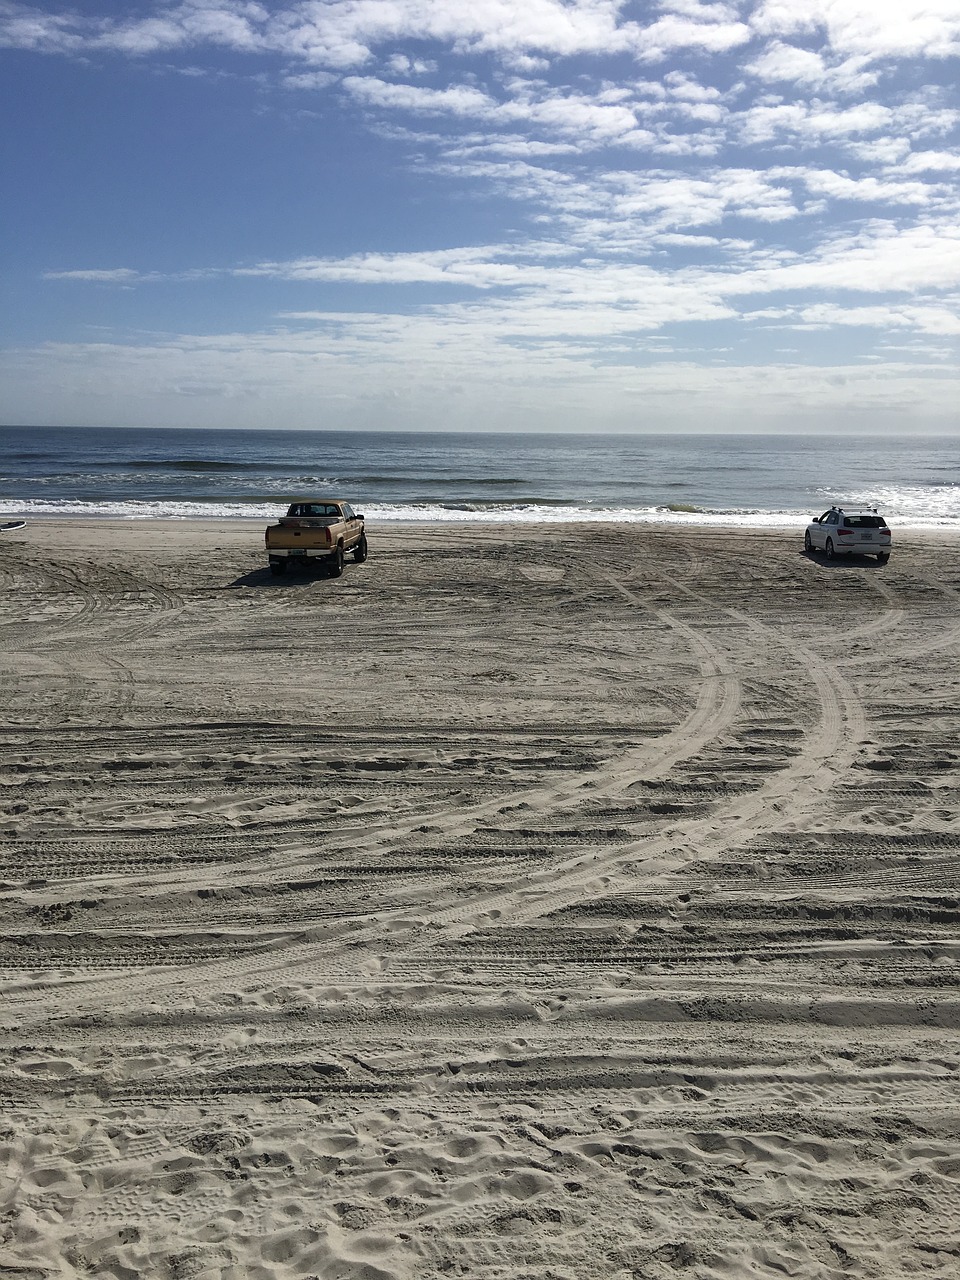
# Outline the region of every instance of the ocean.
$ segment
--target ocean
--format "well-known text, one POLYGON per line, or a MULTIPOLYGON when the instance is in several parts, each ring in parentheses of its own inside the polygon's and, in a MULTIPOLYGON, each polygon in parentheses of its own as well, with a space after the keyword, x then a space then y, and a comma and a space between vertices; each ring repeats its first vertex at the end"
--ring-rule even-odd
POLYGON ((129 518, 275 518, 292 498, 317 494, 342 496, 372 519, 392 520, 553 522, 570 520, 775 526, 803 522, 833 503, 877 504, 892 520, 916 527, 960 527, 960 438, 852 438, 739 435, 577 435, 361 433, 0 427, 0 512, 5 518, 60 515, 129 518))

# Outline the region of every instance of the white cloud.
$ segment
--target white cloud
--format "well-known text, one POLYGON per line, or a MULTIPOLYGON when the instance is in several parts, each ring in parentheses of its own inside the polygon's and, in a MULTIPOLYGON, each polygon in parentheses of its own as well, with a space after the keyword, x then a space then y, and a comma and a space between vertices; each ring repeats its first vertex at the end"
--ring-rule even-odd
POLYGON ((43 273, 42 278, 48 280, 63 280, 93 283, 108 283, 126 285, 140 282, 147 277, 133 269, 127 268, 114 268, 112 269, 77 269, 57 271, 50 270, 43 273))
POLYGON ((487 94, 468 85, 457 85, 443 89, 437 89, 387 82, 375 77, 347 76, 342 82, 343 89, 361 104, 427 115, 472 116, 482 118, 494 116, 500 105, 487 94))
POLYGON ((825 328, 832 328, 838 325, 876 328, 883 330, 910 328, 923 333, 940 336, 960 336, 960 310, 945 307, 881 306, 846 308, 831 303, 821 303, 800 309, 799 316, 804 323, 825 328))
MULTIPOLYGON (((464 135, 458 142, 452 145, 444 138, 443 143, 448 161, 495 155, 530 159, 554 157, 577 154, 580 149, 575 143, 549 142, 537 139, 530 139, 518 134, 501 134, 489 132, 464 135)), ((456 166, 447 165, 452 171, 456 166)))
MULTIPOLYGON (((379 49, 411 40, 444 48, 462 56, 488 52, 521 69, 545 68, 551 59, 585 55, 630 53, 652 62, 679 51, 720 54, 744 48, 758 35, 771 38, 773 51, 793 37, 823 36, 835 60, 861 59, 863 64, 882 58, 910 56, 942 59, 960 52, 960 11, 955 0, 809 0, 764 0, 753 13, 743 4, 702 4, 662 0, 659 17, 647 22, 633 18, 620 0, 479 0, 340 0, 335 4, 312 0, 278 9, 239 0, 186 0, 178 4, 159 4, 149 15, 77 12, 52 13, 26 4, 6 3, 0 15, 0 43, 58 54, 102 49, 139 56, 162 50, 209 45, 243 51, 276 53, 332 70, 349 71, 371 62, 379 49)), ((786 67, 786 54, 770 51, 754 63, 767 75, 786 67)), ((793 60, 803 79, 815 69, 799 48, 793 60)))
POLYGON ((817 141, 824 139, 840 139, 889 129, 894 118, 892 109, 879 103, 867 102, 846 108, 837 108, 831 103, 814 99, 808 103, 797 102, 755 106, 746 110, 739 118, 742 140, 747 143, 754 144, 773 142, 783 138, 817 141))
POLYGON ((648 174, 619 173, 608 175, 605 181, 612 194, 611 210, 619 218, 642 216, 648 229, 656 231, 678 228, 717 225, 729 214, 757 219, 763 222, 781 221, 795 217, 798 211, 791 189, 757 171, 731 169, 705 173, 695 177, 661 171, 648 174))
POLYGON ((904 137, 887 136, 868 140, 847 140, 843 148, 846 154, 867 165, 895 166, 910 153, 910 140, 904 137))
POLYGON ((512 53, 507 51, 502 55, 504 64, 507 68, 520 74, 533 75, 548 71, 551 65, 549 59, 518 52, 512 53))
POLYGON ((404 54, 398 53, 390 56, 386 62, 387 68, 396 75, 421 76, 437 72, 437 62, 420 58, 411 58, 404 54))
POLYGON ((826 77, 826 69, 821 53, 774 41, 762 54, 746 64, 745 69, 748 73, 768 82, 789 81, 811 85, 821 85, 826 77))
POLYGON ((867 60, 863 58, 848 58, 829 63, 821 52, 775 40, 760 54, 744 66, 746 74, 768 83, 788 83, 819 90, 830 88, 846 93, 861 92, 877 84, 878 72, 864 70, 867 60))
MULTIPOLYGON (((77 16, 69 14, 51 14, 24 5, 6 4, 0 10, 0 46, 54 53, 71 53, 83 46, 85 40, 84 25, 77 16)), ((90 31, 89 23, 85 29, 90 31)))
POLYGON ((920 224, 903 229, 881 222, 869 224, 860 232, 839 235, 825 244, 817 254, 744 272, 726 282, 724 288, 726 295, 795 290, 847 290, 866 293, 941 291, 960 287, 960 229, 950 219, 941 226, 920 224))
MULTIPOLYGON (((679 320, 686 322, 730 317, 733 303, 738 297, 832 290, 873 294, 947 294, 960 288, 960 231, 951 226, 912 228, 904 232, 880 223, 854 236, 841 236, 802 258, 785 254, 780 262, 753 256, 750 246, 706 236, 651 236, 650 245, 695 245, 703 249, 720 248, 734 256, 734 265, 660 267, 573 257, 567 246, 545 241, 525 254, 517 247, 493 246, 407 254, 366 254, 344 259, 310 259, 284 263, 265 263, 236 273, 303 281, 336 281, 356 284, 435 285, 466 287, 490 296, 477 303, 437 304, 435 311, 463 323, 468 317, 491 316, 502 335, 513 326, 529 334, 613 333, 665 327, 679 320)), ((952 295, 946 299, 883 304, 891 315, 908 316, 916 327, 943 334, 953 332, 947 317, 956 312, 952 295)), ((865 310, 825 302, 822 317, 861 314, 881 315, 875 303, 865 310)), ((653 209, 664 195, 654 190, 647 195, 653 209)), ((750 174, 744 176, 740 199, 751 190, 750 174)))
POLYGON ((671 10, 649 25, 623 18, 621 0, 525 0, 521 6, 507 0, 342 0, 334 5, 315 0, 271 12, 258 4, 188 2, 160 7, 149 17, 54 15, 23 5, 10 5, 0 26, 0 42, 58 53, 98 48, 135 55, 207 44, 239 50, 273 52, 342 72, 368 64, 381 46, 412 40, 443 46, 460 55, 490 53, 502 58, 507 65, 526 72, 547 69, 551 58, 629 52, 654 61, 675 50, 725 51, 748 42, 751 33, 728 6, 663 6, 671 10))
POLYGON ((658 245, 685 247, 717 247, 721 242, 716 237, 704 235, 671 233, 656 235, 655 240, 658 245))
POLYGON ((960 53, 960 7, 955 0, 805 0, 801 5, 794 0, 763 0, 750 20, 753 28, 760 33, 777 36, 824 34, 831 48, 837 51, 873 59, 914 56, 943 58, 960 53))
POLYGON ((335 74, 323 71, 309 71, 292 74, 284 74, 281 79, 282 84, 288 88, 309 91, 319 91, 327 88, 339 79, 335 74))
POLYGON ((633 146, 653 143, 656 137, 651 131, 638 128, 636 115, 630 107, 617 103, 603 103, 580 94, 550 90, 529 82, 514 83, 515 96, 505 101, 499 101, 486 92, 466 84, 437 89, 387 82, 374 77, 349 76, 342 81, 343 89, 356 101, 366 106, 427 116, 450 116, 488 122, 495 128, 518 126, 541 129, 550 135, 573 140, 585 147, 604 145, 612 142, 633 146))
POLYGON ((767 171, 771 180, 781 178, 800 181, 812 194, 826 196, 833 200, 865 202, 881 204, 925 206, 934 203, 939 195, 949 193, 953 190, 947 184, 933 184, 916 181, 905 181, 897 175, 899 171, 884 178, 870 176, 854 178, 847 174, 826 169, 790 167, 767 171))
POLYGON ((960 172, 960 152, 920 151, 911 154, 897 164, 898 172, 907 173, 940 172, 960 172))
POLYGON ((514 264, 496 260, 505 255, 503 250, 493 247, 444 250, 416 253, 362 254, 342 259, 301 259, 288 262, 264 263, 248 268, 239 268, 233 273, 239 276, 254 276, 303 281, 343 281, 360 284, 448 284, 488 289, 496 285, 508 285, 516 280, 518 269, 514 264))
POLYGON ((715 53, 729 52, 748 43, 751 37, 750 28, 742 22, 726 19, 701 21, 674 14, 670 14, 639 31, 634 50, 640 58, 647 61, 659 61, 672 52, 687 50, 715 53))
POLYGON ((719 90, 713 86, 704 86, 688 72, 672 71, 664 75, 663 84, 672 98, 697 103, 717 103, 722 96, 719 90))

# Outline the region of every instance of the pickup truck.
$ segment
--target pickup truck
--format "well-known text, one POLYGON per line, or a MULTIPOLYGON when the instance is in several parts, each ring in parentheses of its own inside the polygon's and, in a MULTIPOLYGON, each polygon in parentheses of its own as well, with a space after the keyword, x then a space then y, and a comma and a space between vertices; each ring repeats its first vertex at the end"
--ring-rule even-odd
POLYGON ((337 500, 301 500, 291 504, 285 516, 276 524, 268 526, 265 532, 265 542, 271 574, 278 575, 285 573, 290 562, 321 561, 329 576, 338 577, 343 573, 345 554, 351 551, 355 563, 363 563, 367 557, 367 542, 364 526, 364 515, 355 513, 348 503, 337 500))

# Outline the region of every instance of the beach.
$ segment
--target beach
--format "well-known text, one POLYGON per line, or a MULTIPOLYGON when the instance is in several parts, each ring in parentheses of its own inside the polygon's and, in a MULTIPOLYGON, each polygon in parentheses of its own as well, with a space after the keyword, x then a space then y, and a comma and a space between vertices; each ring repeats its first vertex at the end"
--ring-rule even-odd
POLYGON ((21 1277, 338 1280, 822 1277, 955 1277, 960 1269, 960 666, 960 535, 898 528, 890 563, 805 557, 800 528, 369 523, 370 558, 334 581, 308 570, 270 578, 258 521, 44 519, 0 536, 0 808, 2 1272, 21 1277))

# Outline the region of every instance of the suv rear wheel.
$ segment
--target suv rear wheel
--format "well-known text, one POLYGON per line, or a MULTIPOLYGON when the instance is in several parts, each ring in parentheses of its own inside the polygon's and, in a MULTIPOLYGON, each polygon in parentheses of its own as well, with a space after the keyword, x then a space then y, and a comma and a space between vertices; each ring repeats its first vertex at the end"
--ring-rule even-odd
POLYGON ((825 554, 828 559, 834 559, 835 554, 834 544, 832 538, 827 538, 825 545, 825 554))

